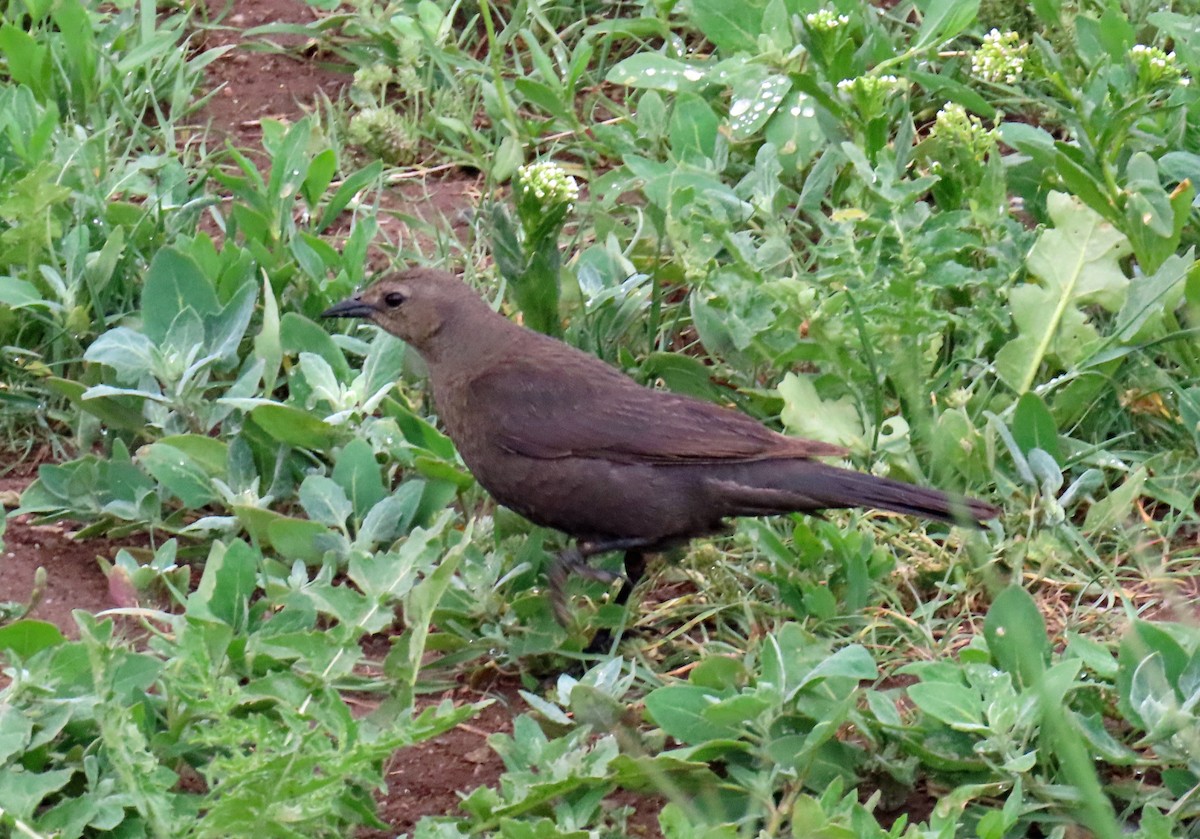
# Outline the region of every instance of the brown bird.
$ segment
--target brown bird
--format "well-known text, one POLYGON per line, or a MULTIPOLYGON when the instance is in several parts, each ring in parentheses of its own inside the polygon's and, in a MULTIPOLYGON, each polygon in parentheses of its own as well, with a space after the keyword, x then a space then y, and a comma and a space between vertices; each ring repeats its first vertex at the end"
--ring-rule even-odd
POLYGON ((618 577, 590 568, 585 558, 611 551, 625 551, 626 581, 616 600, 622 604, 644 568, 645 555, 726 529, 726 518, 817 511, 828 508, 869 507, 956 523, 977 523, 998 515, 998 508, 984 502, 828 465, 813 458, 846 454, 842 448, 821 442, 785 436, 736 411, 690 397, 645 388, 597 358, 557 340, 522 327, 494 311, 472 289, 445 271, 417 268, 389 276, 324 312, 322 316, 366 318, 411 345, 427 362, 435 404, 446 431, 479 483, 499 502, 533 522, 569 534, 577 543, 551 566, 549 583, 556 616, 566 624, 568 615, 562 593, 568 570, 611 582, 618 577))

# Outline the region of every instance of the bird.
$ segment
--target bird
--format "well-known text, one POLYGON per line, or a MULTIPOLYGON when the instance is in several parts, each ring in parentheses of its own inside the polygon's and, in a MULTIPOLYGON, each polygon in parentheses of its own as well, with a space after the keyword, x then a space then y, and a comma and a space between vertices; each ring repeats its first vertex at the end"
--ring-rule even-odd
POLYGON ((560 624, 571 623, 564 588, 571 573, 622 585, 614 601, 624 606, 649 557, 701 537, 727 532, 729 519, 841 508, 866 507, 975 527, 999 514, 999 508, 986 502, 831 465, 817 458, 846 456, 845 449, 828 443, 785 435, 734 409, 692 397, 643 386, 600 359, 555 338, 530 330, 497 312, 467 284, 445 270, 411 266, 388 275, 322 313, 323 318, 363 318, 406 342, 426 361, 436 414, 469 470, 492 498, 535 524, 562 532, 575 541, 551 562, 547 575, 551 605, 560 624), (592 567, 587 560, 604 553, 624 552, 624 577, 592 567))

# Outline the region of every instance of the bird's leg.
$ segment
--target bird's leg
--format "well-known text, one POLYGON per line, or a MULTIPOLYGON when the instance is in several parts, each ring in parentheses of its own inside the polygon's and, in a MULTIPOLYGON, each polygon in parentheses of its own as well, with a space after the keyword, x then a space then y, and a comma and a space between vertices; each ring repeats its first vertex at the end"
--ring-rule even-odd
MULTIPOLYGON (((621 586, 613 600, 615 605, 625 608, 634 589, 644 574, 647 562, 645 550, 632 549, 625 552, 624 559, 625 574, 621 586)), ((583 653, 606 655, 613 646, 614 634, 610 628, 602 628, 593 637, 590 643, 583 649, 583 653)), ((628 617, 622 620, 622 634, 628 617)))
POLYGON ((625 575, 620 589, 614 599, 614 603, 621 606, 626 604, 634 588, 644 575, 647 563, 645 551, 633 549, 626 551, 624 558, 625 575))
POLYGON ((556 619, 563 626, 569 625, 570 617, 565 594, 567 580, 570 573, 609 584, 621 580, 622 587, 617 596, 619 605, 624 605, 635 583, 644 571, 645 561, 640 549, 652 544, 652 540, 631 538, 625 539, 583 543, 573 546, 559 554, 553 559, 547 573, 549 596, 556 619), (624 576, 593 567, 587 562, 587 558, 612 551, 626 551, 625 568, 626 572, 624 576), (631 555, 639 558, 631 564, 631 555), (635 571, 635 575, 631 578, 631 571, 635 571))

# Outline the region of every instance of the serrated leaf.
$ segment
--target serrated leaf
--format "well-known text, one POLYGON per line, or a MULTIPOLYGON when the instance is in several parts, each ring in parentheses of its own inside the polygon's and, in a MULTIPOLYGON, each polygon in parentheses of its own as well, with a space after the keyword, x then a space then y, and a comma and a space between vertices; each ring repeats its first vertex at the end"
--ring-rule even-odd
POLYGON ((788 373, 777 388, 785 404, 780 418, 788 432, 800 436, 851 448, 861 443, 864 431, 857 408, 848 397, 825 401, 817 394, 816 389, 809 377, 788 373))
POLYGON ((1043 231, 1028 258, 1027 267, 1041 285, 1030 283, 1014 288, 1010 294, 1010 309, 1019 334, 999 352, 996 362, 997 375, 1017 393, 1029 391, 1044 363, 1054 362, 1058 369, 1068 368, 1082 360, 1086 352, 1097 344, 1095 331, 1081 307, 1094 303, 1112 312, 1121 307, 1128 283, 1118 261, 1132 251, 1128 239, 1111 225, 1077 199, 1063 193, 1052 192, 1046 205, 1056 227, 1043 231))

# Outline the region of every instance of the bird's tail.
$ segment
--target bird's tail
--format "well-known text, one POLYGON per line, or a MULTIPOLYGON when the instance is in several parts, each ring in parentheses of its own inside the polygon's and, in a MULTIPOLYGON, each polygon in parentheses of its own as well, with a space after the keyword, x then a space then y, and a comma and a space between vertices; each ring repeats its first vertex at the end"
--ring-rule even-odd
POLYGON ((740 515, 857 507, 878 509, 958 524, 979 524, 998 515, 999 508, 984 501, 808 460, 759 462, 753 472, 730 477, 733 481, 723 482, 727 497, 742 508, 740 515))

